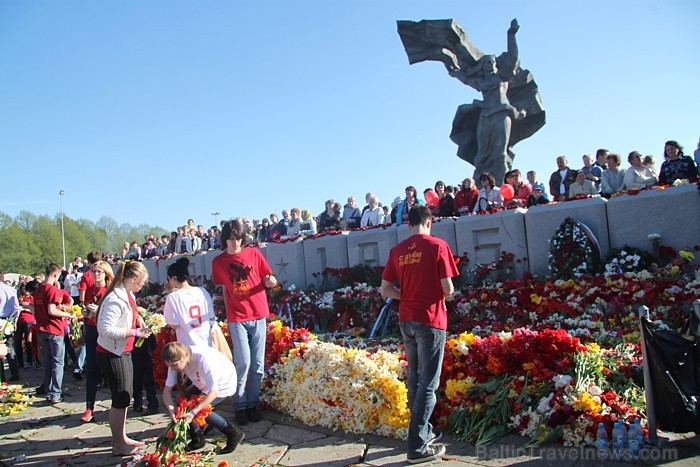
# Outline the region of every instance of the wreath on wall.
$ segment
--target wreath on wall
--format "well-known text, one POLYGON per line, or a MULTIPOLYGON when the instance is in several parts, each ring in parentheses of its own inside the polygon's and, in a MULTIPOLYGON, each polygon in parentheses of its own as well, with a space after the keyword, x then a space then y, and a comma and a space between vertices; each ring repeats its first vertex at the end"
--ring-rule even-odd
POLYGON ((583 275, 596 273, 600 265, 600 246, 592 231, 584 224, 569 217, 568 216, 555 232, 550 242, 550 248, 548 259, 550 274, 555 279, 569 279, 579 277, 583 275))

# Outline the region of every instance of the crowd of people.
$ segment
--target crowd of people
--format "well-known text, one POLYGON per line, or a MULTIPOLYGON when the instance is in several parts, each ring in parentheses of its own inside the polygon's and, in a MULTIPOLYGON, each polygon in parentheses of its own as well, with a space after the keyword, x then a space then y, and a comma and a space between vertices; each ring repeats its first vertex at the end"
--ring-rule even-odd
MULTIPOLYGON (((94 421, 97 388, 102 385, 111 391, 111 408, 108 415, 114 456, 133 456, 143 453, 144 442, 129 438, 125 429, 128 408, 139 414, 157 414, 160 405, 156 392, 152 354, 157 342, 136 303, 135 296, 148 281, 148 272, 141 261, 126 261, 119 264, 116 273, 97 251, 88 254, 88 269, 74 267, 68 280, 61 281, 62 267, 54 263, 47 264, 45 273, 34 277, 22 276, 16 289, 0 281, 0 318, 14 323, 14 331, 3 336, 9 352, 2 356, 0 380, 12 382, 20 380, 20 371, 42 368, 43 384, 34 391, 50 405, 63 402, 63 380, 66 361, 72 361, 74 378, 81 380, 87 374, 85 389, 85 411, 80 418, 85 424, 94 421), (76 304, 83 319, 80 339, 72 338, 68 331, 70 320, 75 319, 76 304), (4 377, 5 360, 10 370, 10 378, 4 377), (81 355, 69 358, 70 351, 81 355)), ((176 340, 162 348, 161 359, 169 368, 162 399, 171 420, 185 418, 190 428, 189 451, 205 446, 204 433, 193 419, 208 406, 214 407, 206 416, 205 423, 225 434, 226 444, 219 453, 231 453, 245 436, 239 426, 260 421, 261 417, 257 411, 264 366, 266 323, 269 311, 265 289, 276 286, 277 282, 263 256, 254 248, 246 248, 247 236, 241 222, 235 220, 224 223, 220 239, 225 248, 213 263, 214 283, 223 287, 227 320, 236 358, 214 346, 216 332, 221 333, 215 315, 211 296, 205 289, 191 285, 188 257, 182 257, 167 268, 168 293, 163 313, 165 322, 175 330, 176 340), (202 394, 200 402, 186 414, 177 413, 172 393, 177 386, 184 395, 202 394), (235 424, 218 415, 214 409, 228 399, 235 411, 235 424)))
MULTIPOLYGON (((401 299, 400 323, 409 362, 409 406, 422 412, 410 418, 408 462, 417 463, 442 455, 445 448, 432 446, 441 435, 427 422, 439 373, 420 374, 422 345, 414 343, 428 333, 444 348, 444 309, 433 310, 439 321, 422 319, 426 303, 413 310, 405 296, 423 297, 425 266, 407 267, 421 261, 401 261, 407 251, 420 243, 427 255, 437 254, 443 264, 433 272, 431 293, 446 297, 452 293, 451 278, 457 274, 447 245, 428 236, 434 218, 464 216, 501 208, 532 207, 548 203, 595 196, 610 197, 624 190, 641 190, 659 184, 668 186, 682 180, 698 182, 698 167, 676 141, 665 143, 664 161, 657 173, 653 158, 632 150, 627 157, 629 168, 622 169, 620 155, 599 148, 594 158, 584 153, 580 169, 571 169, 565 156, 556 157, 557 168, 549 178, 548 191, 533 170, 526 173, 526 181, 518 169, 508 170, 502 182, 486 171, 480 175, 478 182, 468 177, 455 187, 440 181, 420 195, 414 186, 406 186, 405 195, 383 207, 374 193, 365 194, 366 205, 361 210, 352 196, 344 206, 330 198, 325 204, 325 210, 315 217, 307 210, 283 210, 281 220, 274 214, 260 221, 239 217, 206 230, 191 219, 169 236, 146 236, 145 243, 124 243, 121 259, 115 273, 110 261, 118 260, 96 251, 89 253, 85 264, 78 256, 67 269, 51 262, 43 275, 20 276, 16 288, 8 285, 0 272, 0 319, 11 320, 15 331, 4 337, 10 353, 1 357, 7 361, 11 376, 6 379, 4 360, 0 366, 0 381, 19 381, 21 369, 43 368, 43 384, 35 390, 50 404, 61 403, 65 361, 71 361, 74 378, 81 380, 87 374, 83 423, 93 422, 97 389, 101 383, 111 391, 109 418, 114 455, 127 456, 142 454, 144 443, 129 437, 125 429, 128 407, 138 413, 157 414, 159 407, 151 360, 156 341, 136 305, 135 295, 148 282, 148 272, 141 259, 213 249, 223 250, 212 262, 212 282, 222 287, 234 359, 214 346, 217 326, 211 297, 205 289, 191 285, 186 256, 167 267, 168 294, 164 310, 165 322, 175 330, 176 341, 165 346, 160 357, 169 368, 162 399, 172 422, 184 417, 190 427, 190 451, 205 446, 204 433, 193 420, 206 405, 215 408, 229 398, 235 413, 235 424, 212 411, 206 417, 207 424, 220 430, 227 438, 221 453, 233 452, 245 435, 238 426, 261 421, 258 408, 263 375, 268 308, 265 290, 277 286, 276 278, 259 250, 246 245, 340 230, 408 223, 413 236, 393 249, 382 281, 383 296, 401 299), (202 394, 202 399, 190 413, 176 414, 172 393, 177 386, 187 395, 202 394), (73 304, 78 305, 84 318, 80 343, 72 342, 69 330, 73 304)), ((428 362, 442 360, 437 353, 428 362)))

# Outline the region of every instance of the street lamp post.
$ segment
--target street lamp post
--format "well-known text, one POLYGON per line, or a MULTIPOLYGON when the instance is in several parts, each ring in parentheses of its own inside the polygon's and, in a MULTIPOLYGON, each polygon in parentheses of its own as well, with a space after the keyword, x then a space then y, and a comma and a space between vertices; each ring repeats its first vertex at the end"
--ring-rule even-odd
POLYGON ((211 215, 214 216, 215 219, 214 226, 218 226, 218 217, 216 216, 220 215, 220 212, 216 211, 217 212, 212 212, 211 215))
POLYGON ((62 242, 63 264, 63 268, 66 269, 66 257, 65 242, 64 223, 64 219, 62 207, 62 199, 64 195, 64 190, 60 190, 59 193, 60 206, 61 226, 62 242))

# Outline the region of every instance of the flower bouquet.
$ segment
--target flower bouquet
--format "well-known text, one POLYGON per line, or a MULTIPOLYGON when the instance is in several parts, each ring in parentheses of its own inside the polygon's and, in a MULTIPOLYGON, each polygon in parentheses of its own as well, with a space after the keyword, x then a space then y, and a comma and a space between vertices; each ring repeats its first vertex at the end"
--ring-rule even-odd
POLYGON ((15 415, 27 409, 29 402, 29 396, 21 393, 22 385, 9 385, 4 382, 0 386, 0 416, 6 416, 15 415))
MULTIPOLYGON (((157 335, 166 324, 164 317, 162 314, 154 312, 149 312, 143 308, 139 307, 139 312, 143 319, 145 324, 145 327, 149 328, 152 333, 157 335)), ((136 347, 141 347, 146 339, 141 336, 135 344, 136 347)))
POLYGON ((70 338, 74 345, 80 345, 82 342, 82 324, 84 320, 81 307, 77 305, 72 306, 68 307, 64 310, 72 315, 69 320, 69 334, 70 338))
POLYGON ((14 331, 14 326, 12 321, 8 319, 0 319, 0 358, 4 358, 10 351, 6 345, 6 336, 10 336, 14 331))
MULTIPOLYGON (((186 452, 188 441, 188 433, 189 425, 184 418, 180 418, 199 404, 206 396, 193 395, 188 399, 178 397, 175 412, 176 422, 170 421, 164 433, 160 435, 156 441, 156 452, 145 454, 135 466, 152 467, 165 465, 174 466, 202 467, 211 465, 214 457, 214 451, 207 451, 202 453, 186 452)), ((207 405, 204 409, 198 412, 193 420, 200 428, 206 424, 205 419, 212 411, 211 405, 207 405)))

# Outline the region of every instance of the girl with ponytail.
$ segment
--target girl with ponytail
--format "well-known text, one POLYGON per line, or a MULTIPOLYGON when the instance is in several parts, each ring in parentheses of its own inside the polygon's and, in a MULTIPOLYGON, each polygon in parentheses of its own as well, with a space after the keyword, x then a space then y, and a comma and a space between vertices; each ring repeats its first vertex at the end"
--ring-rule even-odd
POLYGON ((148 338, 151 333, 149 329, 143 326, 143 321, 139 317, 134 294, 140 290, 148 279, 148 272, 140 262, 125 262, 119 269, 114 279, 109 285, 99 306, 97 314, 97 359, 111 392, 112 404, 109 415, 109 421, 112 437, 112 454, 118 456, 132 456, 142 454, 144 443, 129 438, 125 432, 126 411, 131 401, 131 393, 133 386, 133 369, 131 355, 135 338, 148 338))

